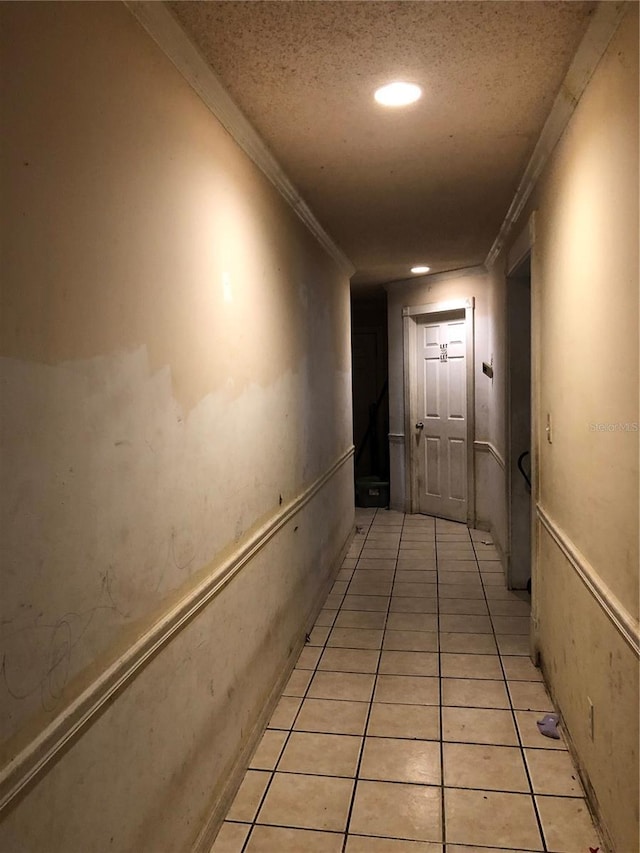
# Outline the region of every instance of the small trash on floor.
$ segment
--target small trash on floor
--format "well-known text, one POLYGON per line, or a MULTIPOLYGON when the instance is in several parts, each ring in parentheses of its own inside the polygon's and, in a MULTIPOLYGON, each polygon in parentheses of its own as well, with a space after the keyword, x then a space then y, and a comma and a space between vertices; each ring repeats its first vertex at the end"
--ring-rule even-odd
POLYGON ((557 729, 559 721, 559 716, 556 714, 546 714, 541 720, 537 721, 538 728, 541 734, 552 739, 560 739, 560 735, 557 729))
POLYGON ((491 545, 494 543, 490 540, 481 540, 481 544, 484 545, 491 545))

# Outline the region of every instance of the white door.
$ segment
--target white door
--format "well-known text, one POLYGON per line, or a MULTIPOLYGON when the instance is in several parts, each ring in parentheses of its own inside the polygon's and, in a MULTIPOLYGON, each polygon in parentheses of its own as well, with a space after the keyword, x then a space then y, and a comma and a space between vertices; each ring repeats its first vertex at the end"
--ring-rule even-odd
POLYGON ((413 457, 417 465, 418 507, 419 512, 463 522, 467 521, 467 443, 466 352, 465 319, 463 311, 417 322, 417 371, 415 441, 413 457))

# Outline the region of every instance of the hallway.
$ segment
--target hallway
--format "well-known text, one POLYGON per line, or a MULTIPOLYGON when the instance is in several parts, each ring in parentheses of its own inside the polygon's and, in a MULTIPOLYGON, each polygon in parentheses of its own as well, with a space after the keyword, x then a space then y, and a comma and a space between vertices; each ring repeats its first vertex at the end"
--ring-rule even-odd
POLYGON ((600 844, 566 746, 539 733, 535 722, 553 709, 539 672, 528 659, 529 605, 527 593, 506 591, 501 564, 488 534, 452 522, 382 510, 357 509, 357 533, 333 587, 265 732, 211 853, 419 853, 523 850, 585 853, 600 844))
POLYGON ((218 0, 29 3, 0 1, 2 157, 0 340, 1 601, 0 616, 0 853, 208 853, 214 852, 471 853, 475 850, 638 853, 640 818, 639 308, 638 107, 640 2, 468 2, 225 2, 218 0), (449 496, 457 512, 419 501, 446 441, 449 496), (378 475, 391 510, 354 510, 354 481, 378 475), (562 716, 562 741, 542 737, 535 724, 551 706, 562 716), (420 98, 391 107, 378 96, 402 81, 420 98), (516 462, 529 450, 530 494, 516 462), (379 438, 364 470, 363 434, 379 438), (418 511, 465 522, 472 528, 411 514, 418 511))

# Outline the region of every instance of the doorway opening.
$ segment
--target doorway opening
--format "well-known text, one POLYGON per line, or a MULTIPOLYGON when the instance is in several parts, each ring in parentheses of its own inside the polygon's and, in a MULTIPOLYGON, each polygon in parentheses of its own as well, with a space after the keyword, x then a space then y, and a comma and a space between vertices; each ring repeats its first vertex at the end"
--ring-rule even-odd
POLYGON ((353 437, 355 448, 354 468, 356 505, 366 507, 386 507, 389 503, 389 452, 387 439, 389 428, 387 332, 387 308, 386 291, 359 297, 352 295, 352 382, 353 404, 353 437))
POLYGON ((507 491, 508 501, 507 584, 510 589, 531 589, 531 540, 532 530, 531 511, 532 465, 531 442, 531 255, 528 251, 507 276, 507 354, 508 376, 507 382, 508 466, 507 491))

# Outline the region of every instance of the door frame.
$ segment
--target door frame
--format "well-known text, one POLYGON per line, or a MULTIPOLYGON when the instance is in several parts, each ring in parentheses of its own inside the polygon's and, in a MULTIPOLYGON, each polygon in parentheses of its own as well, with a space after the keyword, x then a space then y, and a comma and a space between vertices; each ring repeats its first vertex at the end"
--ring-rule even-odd
MULTIPOLYGON (((536 237, 537 210, 534 210, 509 251, 506 263, 505 277, 507 278, 514 273, 528 254, 530 258, 531 359, 531 392, 530 403, 531 425, 530 453, 531 471, 531 575, 532 583, 531 608, 530 657, 538 666, 539 650, 539 632, 538 601, 536 579, 540 549, 539 536, 538 511, 540 489, 539 470, 540 449, 538 424, 540 415, 540 365, 541 357, 540 334, 540 300, 538 284, 536 237)), ((505 396, 505 422, 508 426, 510 420, 510 407, 509 382, 505 396)), ((507 513, 511 502, 510 485, 507 480, 507 513)), ((509 543, 511 538, 510 520, 507 515, 507 535, 509 543)), ((511 465, 509 448, 510 438, 508 440, 507 465, 511 465)))
POLYGON ((438 316, 454 312, 464 312, 466 339, 466 412, 467 427, 466 431, 467 453, 467 524, 473 525, 475 520, 475 489, 473 443, 475 433, 474 364, 474 319, 475 297, 424 304, 417 306, 405 306, 402 311, 403 321, 404 416, 405 436, 405 493, 408 497, 406 510, 410 513, 418 513, 418 484, 417 461, 415 450, 415 431, 413 427, 417 414, 417 360, 416 351, 418 323, 425 317, 437 322, 438 316))
MULTIPOLYGON (((523 336, 514 334, 513 323, 514 305, 524 306, 521 271, 528 260, 530 269, 531 252, 529 248, 507 260, 508 266, 506 276, 506 369, 505 395, 506 409, 505 415, 506 449, 506 541, 505 546, 507 588, 512 589, 523 589, 521 578, 514 579, 514 534, 517 494, 516 484, 521 477, 514 471, 519 452, 523 449, 522 445, 517 445, 514 433, 514 394, 515 388, 514 365, 522 350, 515 351, 523 336)), ((533 537, 533 518, 531 507, 534 499, 533 488, 534 455, 531 441, 533 420, 532 399, 532 345, 531 328, 532 314, 531 310, 532 300, 531 273, 529 272, 528 306, 525 307, 529 317, 528 367, 529 371, 528 398, 529 406, 528 448, 530 453, 529 462, 532 483, 530 491, 528 520, 530 543, 533 537)), ((530 546, 528 558, 531 563, 532 555, 530 546)))

